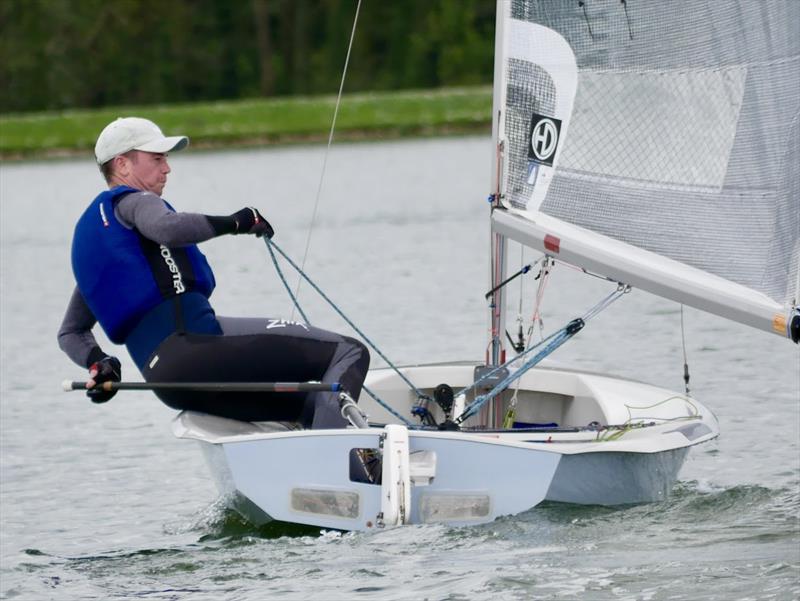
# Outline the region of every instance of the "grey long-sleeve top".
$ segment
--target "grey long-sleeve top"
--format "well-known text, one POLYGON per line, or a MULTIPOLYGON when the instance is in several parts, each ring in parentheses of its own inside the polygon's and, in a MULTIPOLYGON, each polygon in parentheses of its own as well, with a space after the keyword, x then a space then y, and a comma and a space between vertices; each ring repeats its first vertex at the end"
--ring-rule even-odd
MULTIPOLYGON (((178 247, 199 243, 224 233, 232 232, 235 228, 235 221, 229 217, 212 217, 195 213, 172 212, 157 195, 149 192, 136 192, 123 197, 115 205, 115 216, 122 225, 130 229, 136 229, 142 236, 168 247, 178 247)), ((75 363, 83 367, 87 367, 104 356, 91 330, 98 322, 76 286, 73 292, 57 335, 59 346, 75 363)))

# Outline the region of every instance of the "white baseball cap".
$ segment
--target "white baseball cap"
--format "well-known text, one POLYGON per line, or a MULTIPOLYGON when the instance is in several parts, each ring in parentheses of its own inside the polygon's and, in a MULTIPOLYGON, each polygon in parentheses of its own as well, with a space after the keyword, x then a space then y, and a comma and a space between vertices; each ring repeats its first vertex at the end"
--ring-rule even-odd
POLYGON ((106 126, 100 134, 95 145, 95 154, 98 165, 102 165, 119 155, 132 150, 137 150, 155 153, 164 153, 178 151, 186 147, 189 143, 189 138, 185 136, 177 136, 165 137, 160 128, 150 120, 134 117, 128 117, 117 119, 106 126))

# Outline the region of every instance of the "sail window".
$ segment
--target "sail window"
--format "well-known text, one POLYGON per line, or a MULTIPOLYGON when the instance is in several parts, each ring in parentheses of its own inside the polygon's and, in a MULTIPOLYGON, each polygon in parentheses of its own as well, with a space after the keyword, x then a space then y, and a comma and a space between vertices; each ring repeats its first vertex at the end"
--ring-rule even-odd
POLYGON ((563 169, 648 183, 661 187, 669 187, 720 190, 724 184, 743 101, 747 68, 734 66, 714 69, 686 69, 666 71, 601 71, 585 70, 581 72, 569 135, 565 142, 560 164, 563 169))

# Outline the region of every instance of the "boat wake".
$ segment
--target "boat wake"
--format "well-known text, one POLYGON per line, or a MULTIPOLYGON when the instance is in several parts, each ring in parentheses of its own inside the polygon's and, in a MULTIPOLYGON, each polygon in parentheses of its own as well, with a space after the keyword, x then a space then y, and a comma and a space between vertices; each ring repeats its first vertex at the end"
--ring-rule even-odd
POLYGON ((189 531, 201 533, 198 542, 207 542, 216 541, 233 543, 254 538, 265 539, 276 539, 284 537, 302 537, 307 536, 318 537, 326 531, 318 527, 275 521, 260 525, 252 523, 231 507, 230 500, 224 495, 219 497, 216 501, 202 510, 193 522, 189 526, 189 531))

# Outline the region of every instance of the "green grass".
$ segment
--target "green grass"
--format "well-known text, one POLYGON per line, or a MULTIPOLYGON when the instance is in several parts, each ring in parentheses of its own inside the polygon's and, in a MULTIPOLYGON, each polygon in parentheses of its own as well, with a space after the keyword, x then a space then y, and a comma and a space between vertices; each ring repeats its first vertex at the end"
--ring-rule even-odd
MULTIPOLYGON (((90 151, 99 133, 108 122, 119 116, 140 116, 156 121, 167 135, 184 134, 189 136, 194 147, 218 147, 327 140, 335 105, 335 96, 321 96, 244 100, 161 106, 133 106, 23 114, 0 115, 0 157, 4 159, 49 157, 90 151)), ((485 87, 415 91, 381 92, 344 95, 337 119, 335 139, 352 139, 488 131, 491 118, 491 90, 485 87)))

